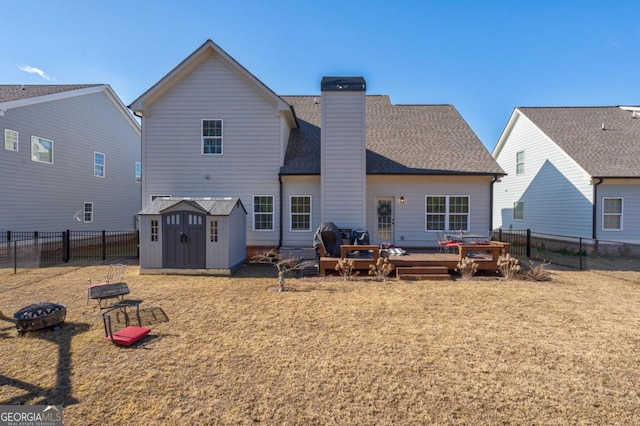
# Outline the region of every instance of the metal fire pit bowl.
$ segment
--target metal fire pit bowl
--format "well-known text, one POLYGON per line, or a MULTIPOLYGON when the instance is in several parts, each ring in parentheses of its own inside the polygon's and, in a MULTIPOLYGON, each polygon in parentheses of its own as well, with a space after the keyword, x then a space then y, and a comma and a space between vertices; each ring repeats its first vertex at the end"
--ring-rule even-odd
POLYGON ((25 307, 14 314, 14 317, 19 334, 29 331, 39 330, 40 329, 57 325, 63 322, 66 316, 66 309, 63 305, 47 302, 40 302, 25 307))

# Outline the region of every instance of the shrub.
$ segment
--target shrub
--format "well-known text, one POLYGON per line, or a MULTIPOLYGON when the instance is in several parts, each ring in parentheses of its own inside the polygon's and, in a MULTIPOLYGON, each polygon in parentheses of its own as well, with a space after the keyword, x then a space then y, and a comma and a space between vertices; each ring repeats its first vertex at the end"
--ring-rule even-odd
POLYGON ((456 271, 460 272, 462 279, 466 280, 471 279, 476 272, 477 272, 478 266, 476 262, 468 257, 466 257, 458 263, 456 267, 456 271))
POLYGON ((534 281, 551 281, 551 273, 545 268, 552 262, 544 261, 543 259, 542 263, 537 266, 534 266, 534 262, 530 260, 530 269, 526 272, 525 277, 526 279, 534 281))
POLYGON ((395 266, 390 262, 388 258, 379 257, 376 262, 376 264, 369 265, 369 272, 368 272, 370 276, 375 276, 378 281, 385 281, 389 274, 394 270, 395 266))
POLYGON ((508 252, 506 255, 498 257, 497 266, 500 272, 504 277, 508 279, 512 279, 519 275, 521 271, 521 267, 520 262, 517 258, 513 258, 508 252))
POLYGON ((358 275, 357 271, 354 272, 354 263, 353 259, 342 258, 336 263, 335 270, 339 272, 340 276, 345 280, 351 279, 353 275, 358 275))

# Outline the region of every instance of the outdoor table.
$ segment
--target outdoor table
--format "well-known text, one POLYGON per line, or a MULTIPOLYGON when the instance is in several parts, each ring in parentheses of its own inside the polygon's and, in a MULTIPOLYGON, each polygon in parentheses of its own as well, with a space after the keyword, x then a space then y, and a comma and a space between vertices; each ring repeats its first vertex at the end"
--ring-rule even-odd
POLYGON ((444 233, 445 238, 455 241, 469 242, 475 240, 484 241, 488 239, 487 235, 479 234, 467 233, 451 232, 449 233, 444 233))

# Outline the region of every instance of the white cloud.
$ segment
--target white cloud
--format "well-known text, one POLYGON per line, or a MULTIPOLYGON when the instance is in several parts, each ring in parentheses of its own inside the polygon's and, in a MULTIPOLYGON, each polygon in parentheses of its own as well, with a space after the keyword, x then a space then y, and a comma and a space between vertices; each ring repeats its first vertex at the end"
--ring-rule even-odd
POLYGON ((52 80, 51 79, 44 71, 38 68, 29 66, 30 65, 18 65, 18 68, 23 71, 32 74, 36 74, 48 81, 52 80))

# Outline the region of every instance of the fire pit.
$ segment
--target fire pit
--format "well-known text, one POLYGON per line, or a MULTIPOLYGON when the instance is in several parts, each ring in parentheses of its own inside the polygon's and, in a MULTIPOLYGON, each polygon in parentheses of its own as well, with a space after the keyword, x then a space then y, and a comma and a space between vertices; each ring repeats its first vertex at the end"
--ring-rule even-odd
POLYGON ((52 326, 62 323, 65 319, 66 313, 66 308, 62 305, 49 302, 40 302, 25 307, 14 314, 14 316, 19 334, 52 326))

